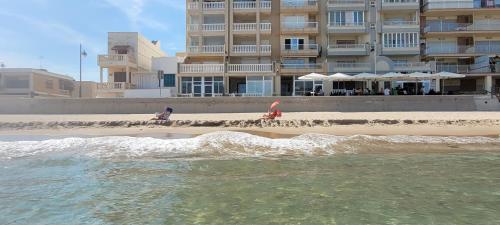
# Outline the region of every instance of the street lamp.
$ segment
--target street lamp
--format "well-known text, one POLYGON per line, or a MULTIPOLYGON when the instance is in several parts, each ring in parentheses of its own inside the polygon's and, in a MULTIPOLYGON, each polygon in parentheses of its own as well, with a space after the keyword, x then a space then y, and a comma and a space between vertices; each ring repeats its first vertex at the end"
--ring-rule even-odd
POLYGON ((80 74, 79 79, 80 77, 79 82, 79 98, 82 98, 82 57, 86 57, 87 55, 86 51, 84 50, 82 50, 82 46, 80 43, 80 74))

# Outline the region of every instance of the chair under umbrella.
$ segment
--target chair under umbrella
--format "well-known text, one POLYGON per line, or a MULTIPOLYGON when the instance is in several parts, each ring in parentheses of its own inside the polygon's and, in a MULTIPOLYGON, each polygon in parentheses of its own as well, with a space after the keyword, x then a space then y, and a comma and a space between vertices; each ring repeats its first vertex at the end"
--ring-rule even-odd
POLYGON ((298 78, 300 80, 324 80, 328 79, 328 76, 316 73, 312 73, 305 75, 298 78))
MULTIPOLYGON (((335 81, 337 81, 338 88, 340 89, 340 82, 351 81, 353 80, 353 76, 348 75, 343 73, 336 73, 328 76, 328 80, 335 81)), ((345 83, 344 86, 345 88, 345 83)))

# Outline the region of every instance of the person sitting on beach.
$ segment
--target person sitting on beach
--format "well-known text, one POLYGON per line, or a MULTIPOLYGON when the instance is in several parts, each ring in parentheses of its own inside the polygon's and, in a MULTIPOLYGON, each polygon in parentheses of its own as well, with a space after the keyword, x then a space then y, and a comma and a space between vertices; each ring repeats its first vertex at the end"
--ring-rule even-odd
POLYGON ((173 113, 173 109, 167 106, 166 106, 163 112, 161 113, 155 113, 156 118, 155 116, 154 120, 164 120, 169 121, 169 118, 172 113, 173 113))
POLYGON ((263 115, 262 119, 269 120, 273 120, 277 118, 282 116, 282 112, 278 109, 276 107, 282 102, 278 99, 269 107, 268 112, 268 113, 263 115))

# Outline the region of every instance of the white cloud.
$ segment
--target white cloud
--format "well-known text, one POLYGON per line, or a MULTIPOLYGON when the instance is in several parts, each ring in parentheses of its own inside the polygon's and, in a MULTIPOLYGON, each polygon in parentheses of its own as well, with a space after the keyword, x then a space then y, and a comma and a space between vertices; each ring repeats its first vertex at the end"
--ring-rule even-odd
POLYGON ((143 11, 145 6, 148 1, 146 0, 105 0, 108 4, 119 10, 126 15, 130 23, 130 26, 135 30, 139 30, 139 26, 145 26, 152 29, 159 30, 167 30, 168 26, 163 23, 159 21, 144 15, 143 11))

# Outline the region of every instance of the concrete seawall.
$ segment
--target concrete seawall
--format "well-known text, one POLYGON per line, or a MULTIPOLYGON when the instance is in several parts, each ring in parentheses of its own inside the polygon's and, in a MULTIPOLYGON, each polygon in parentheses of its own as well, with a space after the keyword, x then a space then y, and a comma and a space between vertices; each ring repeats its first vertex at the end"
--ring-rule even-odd
POLYGON ((152 99, 43 99, 39 98, 33 99, 5 98, 0 99, 0 114, 147 114, 159 111, 166 105, 173 107, 176 113, 239 113, 264 112, 275 99, 281 99, 282 103, 280 107, 284 112, 363 112, 430 111, 500 111, 500 104, 497 98, 486 96, 357 96, 351 97, 227 97, 205 98, 174 98, 152 99))

